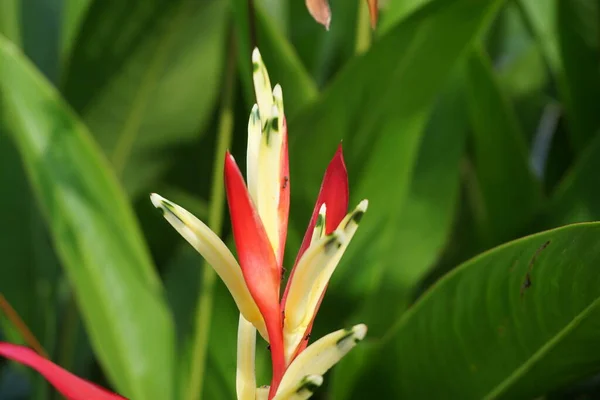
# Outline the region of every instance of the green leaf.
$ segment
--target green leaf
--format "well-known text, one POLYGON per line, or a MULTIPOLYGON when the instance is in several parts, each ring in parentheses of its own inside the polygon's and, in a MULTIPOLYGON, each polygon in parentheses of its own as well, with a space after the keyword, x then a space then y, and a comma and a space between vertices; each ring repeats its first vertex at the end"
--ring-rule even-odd
MULTIPOLYGON (((431 116, 420 145, 415 167, 411 177, 409 187, 393 230, 394 243, 397 252, 389 255, 372 295, 366 299, 364 308, 355 319, 369 325, 369 337, 380 337, 405 309, 414 294, 415 287, 426 275, 441 255, 452 227, 459 191, 460 168, 464 150, 468 121, 463 90, 464 80, 462 74, 453 78, 451 84, 441 97, 431 116), (391 308, 381 309, 381 304, 397 304, 397 309, 391 308)), ((353 283, 358 290, 363 279, 368 279, 368 275, 361 278, 359 273, 353 283)))
POLYGON ((384 13, 383 12, 378 25, 378 31, 382 33, 386 33, 402 20, 420 8, 432 2, 434 0, 404 0, 402 1, 396 1, 388 3, 384 13))
MULTIPOLYGON (((417 162, 399 220, 397 230, 398 250, 395 256, 395 264, 382 272, 375 290, 365 299, 360 311, 352 319, 352 323, 365 323, 369 328, 368 339, 381 337, 407 308, 414 297, 416 285, 434 265, 442 253, 452 227, 459 191, 460 166, 463 154, 468 123, 464 93, 464 68, 459 69, 438 101, 430 118, 420 147, 417 162), (381 304, 393 305, 382 309, 381 304)), ((334 370, 330 394, 333 399, 348 399, 354 388, 355 377, 363 373, 368 365, 365 361, 372 350, 373 344, 363 343, 346 356, 334 370)), ((357 278, 354 285, 359 285, 357 278)))
POLYGON ((522 14, 537 40, 552 71, 559 77, 562 72, 562 61, 560 57, 557 29, 557 5, 560 0, 538 0, 534 2, 524 0, 520 0, 516 3, 520 8, 522 14))
POLYGON ((588 147, 580 156, 577 161, 567 173, 552 197, 548 211, 548 218, 551 226, 557 226, 569 223, 584 222, 600 220, 600 179, 598 173, 600 169, 600 134, 597 134, 588 147))
POLYGON ((64 0, 63 7, 63 14, 61 38, 61 54, 63 58, 68 58, 72 50, 79 29, 80 29, 86 13, 93 0, 64 0))
POLYGON ((135 196, 148 190, 150 184, 157 180, 173 160, 170 148, 196 140, 208 123, 220 91, 219 85, 225 49, 226 5, 223 1, 153 0, 138 2, 109 2, 97 0, 91 4, 70 57, 64 89, 65 97, 82 117, 107 155, 130 195, 135 196))
MULTIPOLYGON (((344 140, 345 156, 349 171, 352 203, 356 204, 361 198, 369 198, 369 209, 330 286, 333 292, 349 303, 351 297, 357 302, 376 288, 377 280, 387 268, 395 268, 397 255, 403 245, 397 234, 405 215, 403 205, 408 192, 424 128, 432 106, 460 57, 498 7, 499 2, 473 2, 469 0, 462 0, 449 3, 434 2, 425 7, 392 30, 374 45, 368 53, 352 61, 318 100, 289 124, 293 204, 296 209, 304 207, 304 215, 296 213, 292 222, 297 230, 305 226, 321 180, 324 169, 340 140, 344 140)), ((353 309, 347 302, 343 313, 336 309, 331 321, 336 323, 353 309)))
POLYGON ((398 322, 396 331, 383 342, 367 375, 355 386, 362 390, 354 395, 358 399, 374 386, 389 398, 459 398, 463 399, 534 398, 547 392, 600 371, 600 353, 594 351, 598 337, 598 319, 600 315, 600 278, 597 261, 600 256, 600 223, 591 223, 569 226, 537 234, 500 246, 465 263, 440 280, 398 322), (523 286, 529 280, 530 286, 523 286))
POLYGON ((55 246, 75 292, 92 344, 104 368, 121 393, 130 398, 173 398, 173 331, 172 322, 164 301, 161 287, 131 210, 107 163, 84 127, 64 104, 56 92, 15 47, 0 37, 0 76, 1 110, 21 156, 31 184, 46 218, 55 246))
POLYGON ((485 244, 492 245, 514 238, 525 231, 540 207, 541 195, 540 185, 533 176, 528 163, 527 146, 513 110, 496 81, 489 58, 480 51, 476 50, 468 58, 468 83, 467 88, 469 108, 472 125, 472 136, 475 172, 481 193, 481 217, 479 223, 479 230, 485 244))
POLYGON ((583 150, 590 140, 600 129, 600 117, 598 113, 598 105, 600 101, 600 72, 598 65, 600 58, 600 3, 596 0, 558 0, 558 8, 557 12, 560 52, 564 69, 563 95, 573 147, 578 151, 583 150))

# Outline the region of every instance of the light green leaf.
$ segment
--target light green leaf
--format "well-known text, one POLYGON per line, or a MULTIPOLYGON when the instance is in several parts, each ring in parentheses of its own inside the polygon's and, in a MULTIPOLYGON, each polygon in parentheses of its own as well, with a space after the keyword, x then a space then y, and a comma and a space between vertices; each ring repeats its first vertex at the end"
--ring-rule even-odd
POLYGON ((354 398, 359 399, 367 393, 385 393, 388 398, 435 398, 494 399, 535 398, 547 392, 600 371, 600 353, 594 351, 598 338, 598 319, 600 315, 600 277, 597 260, 600 256, 600 223, 590 223, 564 227, 527 237, 501 246, 476 257, 460 266, 439 281, 399 321, 394 332, 381 345, 377 356, 371 354, 372 363, 368 373, 358 383, 354 398))
POLYGON ((534 34, 553 72, 559 76, 562 71, 562 61, 560 57, 557 29, 557 5, 560 0, 536 0, 535 2, 524 0, 520 0, 516 3, 521 10, 526 22, 534 34))
POLYGON ((55 246, 75 292, 92 344, 105 370, 122 394, 131 398, 148 399, 152 398, 171 399, 173 394, 174 337, 172 323, 163 298, 161 286, 153 267, 132 212, 122 191, 86 129, 63 103, 59 96, 17 49, 4 39, 0 38, 0 76, 1 110, 24 163, 26 171, 39 203, 44 212, 55 246))
POLYGON ((172 162, 171 148, 197 139, 208 123, 220 91, 219 85, 225 49, 226 5, 223 1, 153 0, 131 3, 96 0, 91 5, 68 62, 69 67, 65 77, 64 93, 67 100, 83 118, 110 160, 130 195, 135 196, 149 189, 150 183, 155 182, 172 162))

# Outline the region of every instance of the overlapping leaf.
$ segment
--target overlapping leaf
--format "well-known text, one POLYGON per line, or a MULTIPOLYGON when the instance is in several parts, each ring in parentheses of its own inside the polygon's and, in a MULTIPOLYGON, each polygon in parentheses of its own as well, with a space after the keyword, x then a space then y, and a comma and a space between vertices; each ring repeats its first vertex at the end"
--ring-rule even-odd
POLYGON ((381 344, 379 357, 371 356, 370 373, 357 383, 354 398, 380 393, 392 398, 459 398, 463 399, 532 398, 600 371, 600 354, 592 350, 597 342, 598 320, 600 313, 600 277, 597 260, 600 256, 600 223, 590 223, 569 226, 537 234, 501 246, 470 260, 442 279, 411 308, 398 323, 396 331, 381 344))
POLYGON ((160 285, 130 208, 122 191, 86 129, 63 103, 57 93, 35 70, 15 47, 4 39, 0 39, 0 106, 8 128, 18 148, 30 181, 45 216, 56 248, 73 287, 94 348, 108 375, 122 393, 130 398, 173 398, 173 332, 171 319, 164 302, 160 285))

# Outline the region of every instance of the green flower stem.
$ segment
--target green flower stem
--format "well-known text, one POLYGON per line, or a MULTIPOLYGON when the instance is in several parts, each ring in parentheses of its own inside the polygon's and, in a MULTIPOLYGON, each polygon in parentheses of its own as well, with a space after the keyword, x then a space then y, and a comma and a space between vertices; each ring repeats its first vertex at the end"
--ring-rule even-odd
MULTIPOLYGON (((220 117, 219 118, 217 145, 213 174, 209 212, 208 225, 217 235, 221 234, 222 228, 224 207, 225 203, 223 169, 225 153, 231 142, 233 127, 233 103, 235 84, 236 49, 234 35, 230 31, 230 42, 225 75, 220 117)), ((203 390, 207 351, 212 313, 216 272, 204 261, 203 266, 201 288, 198 300, 196 315, 196 332, 193 350, 187 394, 186 399, 191 400, 196 400, 200 398, 203 390)))

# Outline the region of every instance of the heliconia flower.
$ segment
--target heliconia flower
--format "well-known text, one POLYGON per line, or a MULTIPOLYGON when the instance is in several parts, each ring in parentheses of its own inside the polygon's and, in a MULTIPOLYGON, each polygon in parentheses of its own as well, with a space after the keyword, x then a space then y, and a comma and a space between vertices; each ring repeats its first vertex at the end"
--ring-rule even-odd
POLYGON ((269 77, 259 52, 255 49, 252 55, 254 85, 257 102, 252 109, 248 122, 247 171, 246 182, 231 153, 225 156, 224 177, 233 233, 239 264, 225 245, 208 227, 181 207, 155 194, 150 195, 152 202, 183 237, 199 251, 224 281, 240 310, 236 382, 237 395, 239 400, 272 399, 306 399, 322 382, 322 375, 366 335, 366 326, 358 325, 348 331, 342 330, 328 335, 307 347, 312 325, 329 281, 367 208, 367 201, 363 200, 348 214, 348 179, 341 146, 336 151, 326 170, 311 218, 283 295, 281 291, 284 251, 287 231, 290 195, 287 126, 284 112, 282 89, 278 84, 272 89, 269 77), (272 362, 271 386, 257 388, 254 367, 257 329, 269 344, 272 362))
MULTIPOLYGON (((306 0, 306 5, 312 17, 318 22, 324 26, 328 31, 330 26, 331 20, 331 13, 328 0, 306 0)), ((370 20, 371 26, 374 30, 377 24, 378 14, 378 0, 367 0, 370 16, 370 20)))
POLYGON ((101 388, 96 385, 76 376, 41 356, 29 348, 12 344, 0 342, 0 356, 13 360, 36 370, 64 396, 70 400, 126 400, 125 398, 101 388))
MULTIPOLYGON (((151 195, 152 204, 163 211, 163 216, 208 262, 227 286, 240 312, 238 338, 236 389, 239 400, 281 400, 308 399, 323 382, 323 375, 361 340, 366 336, 366 325, 357 325, 348 330, 339 330, 323 337, 307 347, 313 322, 332 274, 356 231, 368 204, 365 199, 348 214, 348 178, 340 144, 326 170, 311 218, 284 292, 281 297, 282 266, 287 231, 290 195, 290 186, 287 131, 281 86, 277 85, 272 91, 268 74, 257 49, 252 54, 254 83, 257 103, 252 110, 248 125, 247 184, 232 156, 227 152, 224 167, 225 186, 239 264, 222 240, 203 223, 183 208, 156 194, 151 195), (256 387, 255 366, 256 331, 270 344, 273 377, 270 386, 256 387)), ((125 398, 107 391, 70 373, 26 347, 0 342, 0 355, 35 369, 69 400, 112 400, 125 398)))

